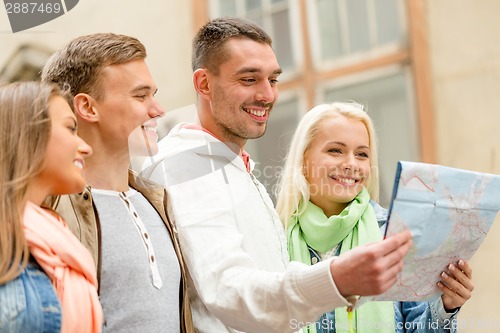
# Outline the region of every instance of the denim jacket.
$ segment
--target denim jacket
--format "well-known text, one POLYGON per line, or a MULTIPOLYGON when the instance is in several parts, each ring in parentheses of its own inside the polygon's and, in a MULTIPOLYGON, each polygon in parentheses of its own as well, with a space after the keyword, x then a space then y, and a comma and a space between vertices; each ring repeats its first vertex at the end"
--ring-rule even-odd
POLYGON ((61 326, 61 310, 60 303, 49 278, 37 264, 30 262, 21 274, 15 279, 3 285, 0 285, 0 333, 51 333, 60 332, 61 326))
MULTIPOLYGON (((441 298, 438 298, 431 302, 394 302, 396 333, 409 333, 413 332, 424 333, 456 333, 458 310, 452 313, 446 313, 441 298)), ((335 333, 335 318, 334 311, 323 314, 316 323, 317 333, 335 333)), ((371 201, 381 231, 385 231, 385 226, 387 219, 387 211, 375 202, 371 201)), ((322 259, 313 249, 309 248, 312 262, 316 263, 322 259)))

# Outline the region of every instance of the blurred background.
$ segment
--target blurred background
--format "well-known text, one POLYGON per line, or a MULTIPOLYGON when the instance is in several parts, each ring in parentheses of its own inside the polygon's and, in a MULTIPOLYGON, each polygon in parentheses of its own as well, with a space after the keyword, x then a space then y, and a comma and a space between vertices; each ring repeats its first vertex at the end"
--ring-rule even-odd
MULTIPOLYGON (((177 122, 194 120, 196 96, 191 83, 191 40, 196 30, 210 18, 221 16, 242 16, 258 22, 273 38, 276 54, 284 72, 279 81, 280 96, 270 119, 267 134, 262 138, 248 143, 247 149, 257 164, 256 174, 272 194, 282 161, 295 127, 301 116, 315 105, 324 102, 353 100, 363 104, 374 121, 379 139, 379 154, 381 181, 381 205, 387 205, 390 197, 397 160, 421 161, 482 172, 500 174, 500 4, 500 0, 166 0, 159 1, 80 0, 76 6, 64 15, 44 24, 21 32, 13 33, 5 10, 0 9, 0 82, 37 79, 41 68, 49 55, 76 36, 98 32, 112 32, 135 36, 144 43, 148 51, 147 62, 159 87, 158 98, 168 113, 161 121, 160 136, 164 136, 177 122)), ((476 288, 471 299, 463 308, 459 316, 460 332, 500 332, 500 284, 500 266, 494 258, 500 253, 500 216, 496 221, 482 246, 471 261, 476 288)))

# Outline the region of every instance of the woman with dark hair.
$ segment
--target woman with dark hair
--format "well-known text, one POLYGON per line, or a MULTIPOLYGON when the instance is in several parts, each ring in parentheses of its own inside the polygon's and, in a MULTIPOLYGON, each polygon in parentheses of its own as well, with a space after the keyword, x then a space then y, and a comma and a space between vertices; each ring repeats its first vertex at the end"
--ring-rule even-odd
POLYGON ((97 282, 95 268, 91 255, 70 231, 64 221, 54 212, 41 207, 46 196, 81 192, 86 184, 82 171, 85 157, 91 154, 91 149, 76 133, 77 125, 75 116, 61 91, 56 86, 34 82, 19 82, 0 87, 0 328, 0 332, 100 332, 102 328, 102 312, 97 293, 97 282))

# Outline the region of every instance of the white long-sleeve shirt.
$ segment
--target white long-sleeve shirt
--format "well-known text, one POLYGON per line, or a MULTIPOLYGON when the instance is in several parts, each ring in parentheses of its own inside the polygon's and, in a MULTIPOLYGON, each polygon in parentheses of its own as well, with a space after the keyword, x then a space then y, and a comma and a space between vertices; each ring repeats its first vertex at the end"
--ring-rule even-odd
POLYGON ((152 163, 146 163, 143 175, 166 187, 170 196, 173 215, 189 275, 194 326, 200 332, 293 332, 310 322, 317 320, 321 314, 349 304, 339 293, 330 274, 331 259, 309 266, 296 262, 289 263, 285 231, 266 189, 246 168, 243 160, 223 143, 204 131, 185 128, 180 124, 159 142, 159 152, 152 163))

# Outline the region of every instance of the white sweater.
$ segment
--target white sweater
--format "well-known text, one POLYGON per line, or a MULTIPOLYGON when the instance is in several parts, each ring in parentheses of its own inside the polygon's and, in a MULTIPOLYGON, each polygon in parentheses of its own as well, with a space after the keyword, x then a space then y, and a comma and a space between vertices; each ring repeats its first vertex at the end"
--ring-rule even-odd
POLYGON ((171 202, 182 251, 187 265, 191 284, 190 289, 194 325, 198 332, 292 332, 319 318, 321 314, 349 304, 338 292, 329 271, 331 258, 311 267, 297 262, 289 263, 285 232, 266 189, 253 175, 247 171, 242 159, 234 153, 223 143, 204 131, 184 128, 181 123, 159 142, 159 152, 152 163, 145 164, 144 175, 167 188, 171 202))

